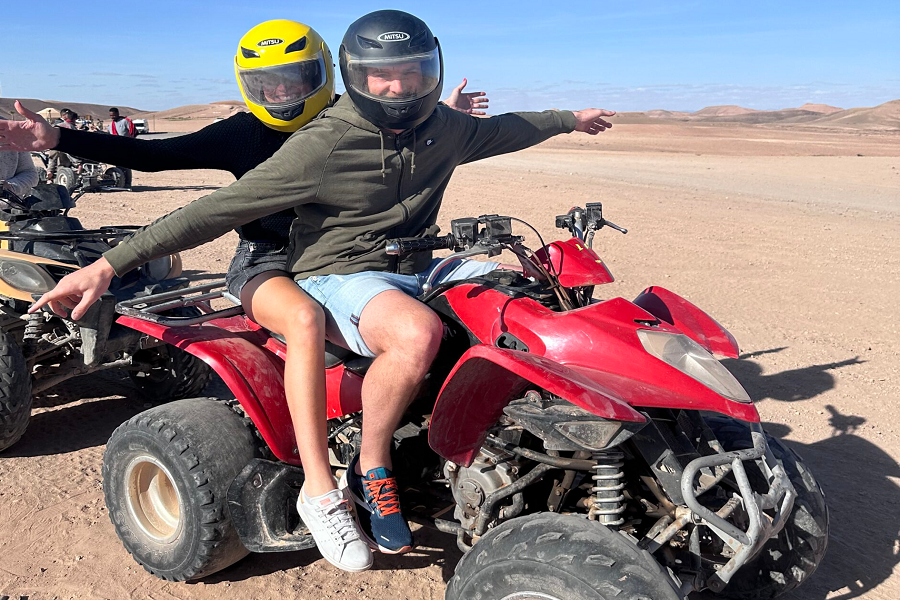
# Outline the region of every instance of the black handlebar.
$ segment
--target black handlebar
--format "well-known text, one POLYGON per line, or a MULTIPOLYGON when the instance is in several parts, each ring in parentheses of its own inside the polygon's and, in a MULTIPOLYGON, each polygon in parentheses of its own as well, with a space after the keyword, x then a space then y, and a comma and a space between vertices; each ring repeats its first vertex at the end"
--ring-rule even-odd
POLYGON ((448 249, 455 249, 457 245, 454 236, 451 234, 439 237, 432 236, 413 238, 400 238, 388 240, 385 252, 390 255, 403 256, 418 252, 448 249))

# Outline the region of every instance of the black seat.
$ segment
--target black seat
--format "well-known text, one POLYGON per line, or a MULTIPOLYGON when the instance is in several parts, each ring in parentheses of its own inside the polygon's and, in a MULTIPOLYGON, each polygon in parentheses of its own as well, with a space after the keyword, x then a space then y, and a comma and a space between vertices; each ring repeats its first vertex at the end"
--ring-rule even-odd
MULTIPOLYGON (((358 355, 347 349, 338 346, 326 340, 325 343, 325 364, 326 368, 331 368, 344 362, 345 368, 360 375, 365 375, 373 360, 372 358, 365 357, 358 355)), ((269 331, 270 336, 287 345, 286 339, 282 335, 269 331)))

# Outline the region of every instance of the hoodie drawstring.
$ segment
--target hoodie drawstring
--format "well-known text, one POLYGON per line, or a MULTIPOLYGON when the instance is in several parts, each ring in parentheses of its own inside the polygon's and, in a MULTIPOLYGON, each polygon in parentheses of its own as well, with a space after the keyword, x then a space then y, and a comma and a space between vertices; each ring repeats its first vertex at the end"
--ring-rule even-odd
POLYGON ((415 166, 416 144, 416 130, 414 127, 413 132, 413 147, 411 159, 411 181, 414 176, 415 166))
POLYGON ((385 150, 383 133, 379 130, 379 134, 381 146, 381 160, 382 166, 381 171, 383 182, 384 184, 386 180, 385 150))

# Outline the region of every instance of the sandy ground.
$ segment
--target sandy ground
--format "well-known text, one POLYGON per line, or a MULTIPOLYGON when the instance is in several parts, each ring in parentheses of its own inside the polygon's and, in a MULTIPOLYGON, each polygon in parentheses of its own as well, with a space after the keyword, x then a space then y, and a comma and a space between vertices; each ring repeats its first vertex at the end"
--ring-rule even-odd
MULTIPOLYGON (((898 375, 900 332, 893 311, 900 288, 900 135, 735 126, 623 125, 595 139, 575 135, 558 138, 538 148, 460 168, 446 195, 442 220, 491 212, 512 214, 533 223, 546 236, 555 236, 552 217, 575 205, 601 200, 608 218, 631 231, 626 235, 603 230, 596 246, 618 280, 598 291, 598 296, 634 298, 646 285, 661 285, 680 293, 712 314, 737 337, 745 354, 726 363, 757 401, 768 430, 783 439, 809 463, 825 489, 832 513, 832 535, 827 556, 819 571, 790 600, 850 599, 891 600, 900 597, 900 465, 900 379, 898 375)), ((374 570, 351 576, 328 566, 314 551, 252 556, 198 584, 168 583, 148 575, 126 554, 104 512, 99 465, 105 442, 114 427, 145 407, 125 377, 110 371, 68 382, 37 398, 32 423, 23 440, 0 456, 0 595, 42 598, 284 598, 439 599, 459 555, 451 538, 422 530, 419 552, 396 558, 378 557, 374 570)), ((227 174, 206 171, 135 175, 135 192, 85 196, 74 213, 87 225, 145 222, 231 181, 227 174)), ((236 237, 232 235, 185 254, 185 267, 198 279, 212 278, 226 268, 236 237)))

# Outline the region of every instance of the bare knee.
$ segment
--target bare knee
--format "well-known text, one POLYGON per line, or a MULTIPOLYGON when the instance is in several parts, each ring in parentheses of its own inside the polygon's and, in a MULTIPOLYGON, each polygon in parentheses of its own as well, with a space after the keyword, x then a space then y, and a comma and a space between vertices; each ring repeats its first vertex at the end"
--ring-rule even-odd
POLYGON ((318 337, 324 337, 326 320, 323 309, 316 303, 312 301, 306 301, 292 307, 286 311, 286 337, 302 336, 307 339, 314 339, 318 337))
POLYGON ((391 337, 392 342, 388 346, 387 351, 401 351, 410 356, 425 356, 433 358, 439 347, 443 333, 443 324, 437 314, 428 310, 414 313, 400 323, 396 330, 395 335, 391 337))

